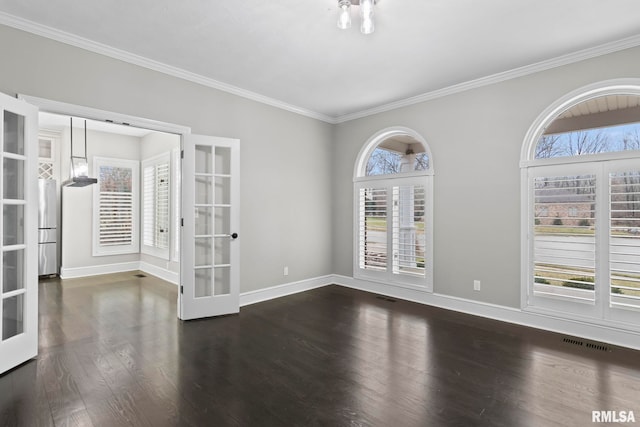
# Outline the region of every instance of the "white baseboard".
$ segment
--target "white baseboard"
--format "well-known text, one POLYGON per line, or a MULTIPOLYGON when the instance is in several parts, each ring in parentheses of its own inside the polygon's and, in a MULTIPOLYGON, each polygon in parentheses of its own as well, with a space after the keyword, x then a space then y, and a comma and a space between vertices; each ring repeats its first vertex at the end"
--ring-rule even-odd
POLYGON ((174 272, 170 270, 162 268, 147 262, 141 261, 139 263, 139 270, 146 273, 153 275, 178 286, 180 282, 180 272, 174 272))
POLYGON ((140 265, 140 261, 132 261, 132 262, 108 264, 81 267, 67 268, 62 267, 60 271, 60 279, 67 279, 91 276, 139 270, 140 265))
POLYGON ((245 292, 240 294, 240 307, 273 299, 309 290, 329 285, 334 283, 334 275, 328 275, 294 282, 288 283, 254 291, 245 292))
POLYGON ((640 331, 567 319, 547 314, 529 312, 519 309, 434 293, 430 293, 392 286, 386 284, 361 280, 339 275, 332 275, 333 283, 347 287, 380 294, 446 309, 501 321, 587 339, 640 350, 640 331))
POLYGON ((139 270, 175 284, 179 284, 179 273, 173 272, 143 261, 134 261, 130 262, 109 264, 70 268, 61 268, 60 275, 61 279, 67 279, 85 277, 106 274, 116 273, 139 270))

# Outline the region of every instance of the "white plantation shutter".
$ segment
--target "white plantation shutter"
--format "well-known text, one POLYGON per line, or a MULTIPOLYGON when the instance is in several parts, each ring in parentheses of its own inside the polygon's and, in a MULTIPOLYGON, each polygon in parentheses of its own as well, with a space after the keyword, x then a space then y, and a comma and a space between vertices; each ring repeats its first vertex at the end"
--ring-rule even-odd
POLYGON ((567 176, 538 176, 533 179, 534 213, 534 294, 574 300, 594 301, 596 282, 596 238, 595 234, 596 216, 596 176, 591 174, 567 176), (574 211, 577 215, 571 216, 574 211))
POLYGON ((387 267, 387 190, 384 188, 360 188, 360 194, 359 213, 360 217, 359 226, 359 260, 360 268, 385 271, 387 267))
POLYGON ((143 239, 142 252, 169 260, 170 234, 170 184, 170 159, 169 152, 146 160, 142 161, 143 175, 143 210, 142 214, 143 228, 143 239))
POLYGON ((142 242, 144 246, 154 246, 154 223, 153 218, 154 204, 155 170, 154 166, 146 166, 143 161, 143 204, 142 208, 143 212, 143 238, 142 242))
POLYGON ((372 280, 378 280, 406 285, 413 285, 428 289, 431 285, 429 280, 432 248, 427 238, 430 230, 428 229, 430 210, 427 187, 427 177, 418 177, 406 178, 399 178, 373 182, 364 181, 357 184, 357 216, 357 241, 358 247, 356 276, 372 280))
POLYGON ((139 163, 135 161, 94 157, 94 169, 97 173, 98 182, 94 187, 94 213, 93 256, 132 253, 139 252, 138 228, 138 185, 139 163))
POLYGON ((158 165, 156 168, 156 177, 155 181, 156 185, 155 192, 156 196, 155 213, 155 241, 157 248, 169 250, 169 238, 170 234, 169 230, 170 218, 170 189, 169 158, 166 162, 158 165))
POLYGON ((630 308, 640 308, 640 171, 611 173, 609 177, 610 197, 610 244, 609 251, 611 306, 616 306, 630 308))
POLYGON ((393 186, 393 273, 398 274, 406 274, 425 277, 425 210, 426 196, 425 187, 421 185, 393 186))
POLYGON ((131 245, 133 238, 133 198, 131 192, 101 191, 100 196, 99 219, 100 224, 99 229, 99 238, 100 246, 131 245))

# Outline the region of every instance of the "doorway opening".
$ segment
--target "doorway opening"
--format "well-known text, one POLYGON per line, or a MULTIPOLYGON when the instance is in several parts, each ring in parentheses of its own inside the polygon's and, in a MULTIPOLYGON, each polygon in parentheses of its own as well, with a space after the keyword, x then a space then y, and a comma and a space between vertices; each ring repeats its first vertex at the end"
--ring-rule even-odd
POLYGON ((180 280, 180 135, 133 126, 46 112, 39 112, 39 142, 38 177, 41 190, 39 259, 40 275, 59 274, 62 279, 76 278, 127 271, 143 271, 178 285, 180 280), (96 184, 79 187, 63 185, 72 172, 72 158, 86 157, 89 175, 97 179, 96 184))

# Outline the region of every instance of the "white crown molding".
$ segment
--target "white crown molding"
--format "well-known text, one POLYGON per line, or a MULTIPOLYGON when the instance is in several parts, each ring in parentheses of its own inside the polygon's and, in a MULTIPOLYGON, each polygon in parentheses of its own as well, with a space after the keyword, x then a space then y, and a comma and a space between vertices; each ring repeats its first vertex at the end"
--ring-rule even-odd
POLYGON ((341 123, 404 107, 474 89, 529 75, 612 53, 635 47, 640 46, 640 35, 636 35, 624 39, 585 49, 558 57, 483 77, 425 93, 365 110, 336 117, 334 123, 341 123))
POLYGON ((640 46, 640 34, 561 56, 461 83, 357 112, 336 116, 331 116, 293 105, 194 73, 99 43, 72 34, 11 15, 0 11, 0 24, 38 35, 67 44, 188 81, 236 95, 248 99, 331 124, 337 124, 443 97, 551 69, 634 47, 640 46))
POLYGON ((194 73, 156 61, 119 49, 50 27, 17 17, 0 11, 0 24, 21 30, 109 57, 198 84, 219 90, 294 113, 329 123, 335 124, 335 118, 297 106, 231 85, 194 73))

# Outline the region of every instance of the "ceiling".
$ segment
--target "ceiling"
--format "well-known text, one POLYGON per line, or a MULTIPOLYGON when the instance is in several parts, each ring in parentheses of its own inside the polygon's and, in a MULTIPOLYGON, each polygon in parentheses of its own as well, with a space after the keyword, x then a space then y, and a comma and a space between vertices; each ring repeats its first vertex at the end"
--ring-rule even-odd
POLYGON ((213 86, 332 122, 464 83, 544 62, 557 65, 559 58, 579 59, 586 56, 567 55, 599 47, 603 52, 640 45, 640 0, 380 0, 375 10, 376 31, 368 37, 359 33, 357 16, 350 30, 336 28, 337 0, 245 0, 241 1, 109 0, 0 0, 0 22, 104 52, 112 48, 112 54, 140 62, 143 57, 157 69, 165 68, 213 86))

